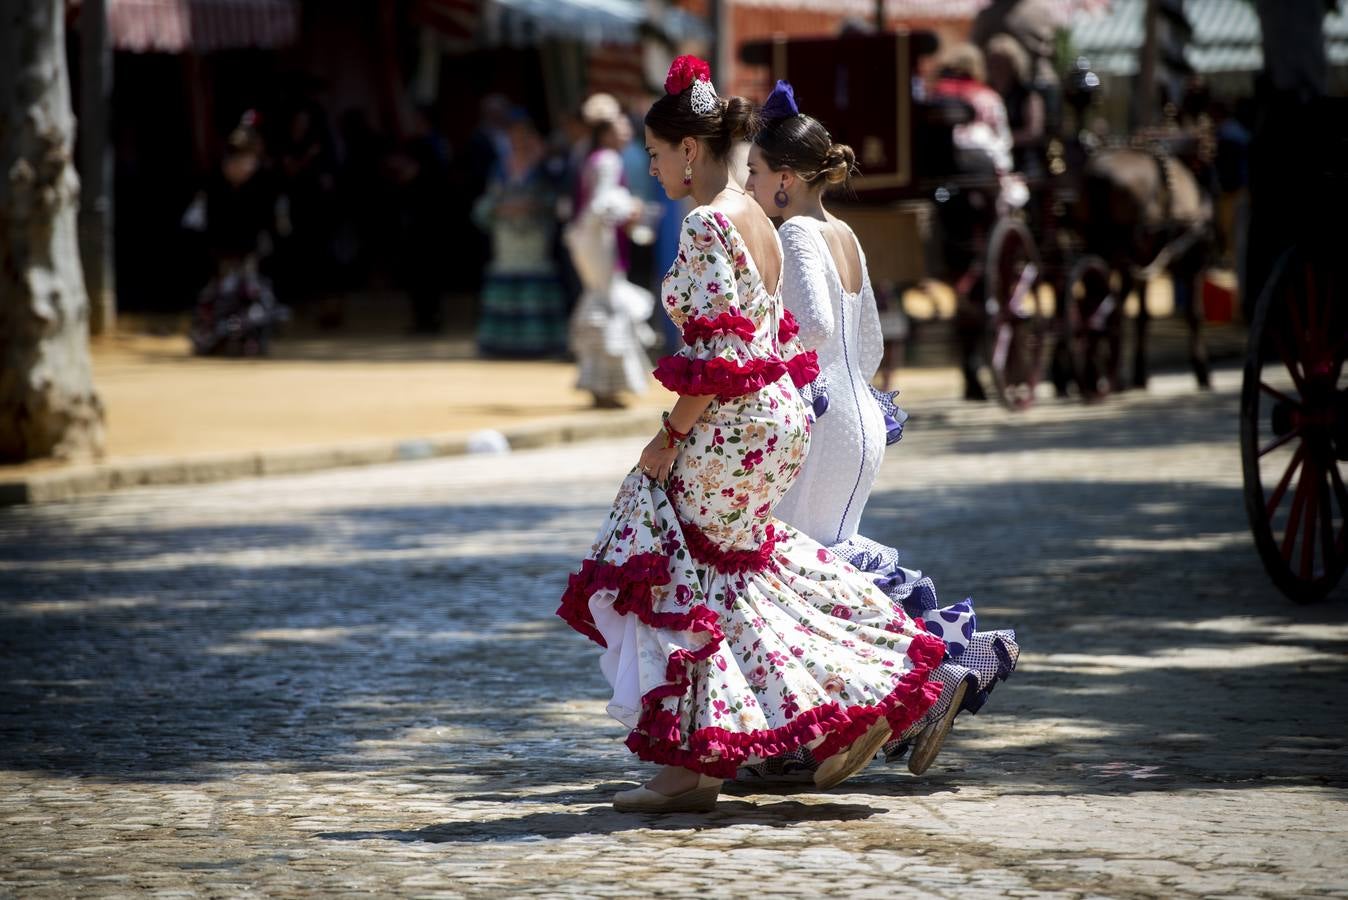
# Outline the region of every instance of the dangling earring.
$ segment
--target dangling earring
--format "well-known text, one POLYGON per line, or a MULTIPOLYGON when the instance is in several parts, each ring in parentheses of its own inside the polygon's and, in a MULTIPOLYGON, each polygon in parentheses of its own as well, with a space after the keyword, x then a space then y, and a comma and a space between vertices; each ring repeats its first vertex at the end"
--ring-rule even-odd
POLYGON ((692 170, 690 162, 686 162, 682 180, 682 184, 686 186, 690 185, 692 181, 692 170))
POLYGON ((779 208, 783 209, 788 206, 790 199, 784 188, 784 178, 778 190, 774 195, 773 200, 775 205, 779 208))

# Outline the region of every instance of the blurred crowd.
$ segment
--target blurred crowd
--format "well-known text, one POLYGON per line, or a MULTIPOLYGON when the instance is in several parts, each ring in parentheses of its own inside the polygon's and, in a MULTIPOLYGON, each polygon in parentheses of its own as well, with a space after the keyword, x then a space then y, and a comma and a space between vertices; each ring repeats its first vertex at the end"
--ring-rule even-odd
POLYGON ((268 337, 295 307, 320 328, 341 328, 350 290, 368 285, 390 288, 406 297, 406 330, 431 335, 446 328, 446 299, 473 303, 478 347, 484 355, 506 357, 561 357, 571 353, 568 324, 587 287, 566 238, 567 226, 583 217, 587 205, 609 203, 604 219, 613 232, 615 273, 646 289, 673 256, 679 217, 649 174, 634 114, 609 95, 595 95, 546 133, 528 111, 496 93, 481 98, 476 127, 460 146, 452 146, 437 127, 432 110, 416 110, 409 136, 398 141, 376 131, 358 110, 342 114, 335 130, 320 103, 300 102, 274 122, 250 109, 227 136, 219 162, 182 215, 181 226, 207 261, 191 333, 198 353, 256 354, 266 352, 268 337), (601 147, 621 162, 613 185, 586 184, 586 165, 601 147))
MULTIPOLYGON (((271 332, 295 309, 320 328, 341 328, 352 289, 405 297, 404 326, 414 333, 435 334, 445 330, 447 302, 471 305, 471 310, 452 310, 456 325, 472 319, 480 353, 496 357, 583 357, 579 346, 651 345, 646 321, 616 330, 613 321, 637 317, 648 301, 625 290, 626 283, 650 291, 673 257, 682 210, 669 202, 647 171, 639 110, 600 93, 546 127, 529 111, 501 94, 487 94, 472 112, 477 124, 452 144, 440 129, 433 108, 413 110, 403 138, 379 131, 360 110, 346 110, 334 124, 320 102, 298 95, 262 115, 249 111, 229 134, 220 161, 181 217, 205 264, 192 333, 201 353, 264 353, 271 332), (607 285, 596 302, 595 259, 607 285), (584 222, 604 224, 585 239, 584 222)), ((978 47, 965 43, 930 53, 914 75, 913 97, 929 109, 949 109, 947 160, 932 160, 930 142, 914 142, 919 173, 979 175, 995 186, 987 212, 1025 207, 1032 227, 1039 213, 1029 201, 1036 181, 1061 173, 1063 136, 1090 136, 1088 71, 1063 80, 1008 35, 997 35, 978 47)), ((1239 259, 1249 125, 1195 80, 1182 97, 1165 98, 1169 126, 1194 138, 1173 143, 1215 203, 1219 252, 1228 260, 1239 259)), ((945 212, 935 254, 961 294, 960 275, 974 271, 970 256, 980 226, 945 212)), ((628 380, 610 373, 593 382, 596 404, 610 405, 628 380)), ((887 338, 901 342, 907 332, 901 302, 887 303, 887 338)), ((677 341, 660 316, 649 317, 669 344, 677 341)))

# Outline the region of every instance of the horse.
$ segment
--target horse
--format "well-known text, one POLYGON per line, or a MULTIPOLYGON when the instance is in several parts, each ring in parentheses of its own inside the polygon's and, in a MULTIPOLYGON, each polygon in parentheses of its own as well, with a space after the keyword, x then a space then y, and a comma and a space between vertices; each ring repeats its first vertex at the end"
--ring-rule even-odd
POLYGON ((1088 362, 1075 362, 1079 385, 1087 397, 1122 388, 1122 305, 1135 288, 1140 303, 1136 320, 1132 386, 1143 389, 1148 382, 1147 343, 1151 315, 1147 300, 1147 282, 1163 270, 1171 275, 1177 308, 1183 312, 1189 332, 1189 360, 1200 388, 1209 389, 1211 381, 1207 350, 1202 333, 1201 276, 1213 253, 1213 204, 1192 170, 1163 146, 1107 148, 1090 155, 1085 164, 1074 219, 1088 254, 1073 270, 1061 296, 1077 300, 1076 322, 1090 348, 1081 354, 1088 362))

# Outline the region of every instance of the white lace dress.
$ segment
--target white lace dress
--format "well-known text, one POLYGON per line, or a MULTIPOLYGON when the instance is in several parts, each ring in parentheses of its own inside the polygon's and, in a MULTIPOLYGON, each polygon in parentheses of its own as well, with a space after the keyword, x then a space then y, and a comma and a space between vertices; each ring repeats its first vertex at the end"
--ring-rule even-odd
POLYGON ((882 462, 886 437, 884 417, 868 389, 883 356, 883 341, 876 304, 862 255, 863 281, 860 292, 845 291, 820 229, 822 223, 804 216, 785 221, 779 230, 784 252, 783 301, 798 323, 801 345, 817 352, 821 381, 827 386, 828 408, 816 423, 811 440, 811 448, 801 475, 776 510, 779 517, 827 546, 838 544, 856 535, 863 510, 882 462))
POLYGON ((624 187, 622 157, 612 149, 599 149, 590 155, 582 171, 579 210, 562 234, 583 289, 570 323, 570 344, 579 366, 578 387, 606 397, 624 392, 642 394, 649 385, 649 361, 644 349, 654 344, 656 336, 647 321, 654 311, 654 299, 650 292, 626 280, 618 249, 618 227, 640 208, 640 201, 624 187))
MULTIPOLYGON (((969 685, 961 708, 974 713, 984 704, 991 689, 1014 670, 1020 653, 1013 631, 978 632, 971 599, 943 608, 938 606, 934 584, 923 572, 899 565, 900 552, 858 534, 859 522, 873 487, 885 449, 886 428, 883 415, 869 388, 881 360, 884 342, 863 249, 856 243, 863 271, 860 291, 846 292, 822 231, 824 223, 808 217, 793 217, 778 229, 784 250, 783 303, 798 324, 801 347, 817 352, 821 381, 827 389, 827 405, 813 426, 808 456, 797 480, 776 510, 777 517, 830 548, 833 553, 871 576, 895 603, 945 641, 947 653, 934 678, 945 684, 941 699, 914 728, 913 732, 944 712, 961 681, 969 685)), ((898 741, 886 749, 898 751, 898 741)))

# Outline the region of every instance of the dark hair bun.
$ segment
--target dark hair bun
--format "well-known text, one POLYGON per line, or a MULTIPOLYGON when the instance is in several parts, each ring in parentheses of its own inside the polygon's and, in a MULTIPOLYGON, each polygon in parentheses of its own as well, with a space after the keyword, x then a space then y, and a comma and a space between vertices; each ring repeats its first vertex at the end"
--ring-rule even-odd
POLYGON ((850 146, 845 144, 833 143, 825 154, 819 174, 828 184, 842 184, 847 182, 856 169, 855 153, 850 146))
POLYGON ((753 103, 742 96, 732 96, 725 99, 722 117, 722 132, 728 148, 735 143, 749 139, 757 127, 757 112, 753 103))
POLYGON ((644 124, 661 139, 671 144, 676 144, 686 137, 704 140, 715 159, 726 159, 733 144, 750 138, 757 128, 757 114, 751 101, 739 96, 717 98, 716 109, 709 113, 700 115, 692 110, 690 102, 691 89, 685 89, 677 94, 666 94, 657 99, 645 116, 644 124))
POLYGON ((764 121, 753 137, 754 142, 760 149, 768 166, 774 171, 791 170, 809 185, 824 183, 845 185, 857 171, 855 154, 850 146, 833 142, 828 132, 819 121, 808 115, 797 114, 764 121))

